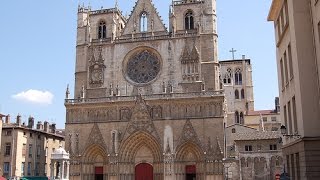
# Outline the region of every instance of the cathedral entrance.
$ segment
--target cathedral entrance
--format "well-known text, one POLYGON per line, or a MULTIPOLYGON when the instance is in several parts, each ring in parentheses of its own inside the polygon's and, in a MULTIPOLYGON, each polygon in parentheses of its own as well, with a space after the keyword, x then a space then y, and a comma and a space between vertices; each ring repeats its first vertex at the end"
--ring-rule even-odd
POLYGON ((104 179, 103 174, 103 167, 95 167, 95 180, 103 180, 104 179))
POLYGON ((135 180, 153 180, 153 169, 152 165, 151 165, 147 163, 141 163, 137 165, 136 164, 135 171, 135 180))
POLYGON ((186 168, 186 180, 196 180, 196 166, 194 165, 187 165, 186 168))

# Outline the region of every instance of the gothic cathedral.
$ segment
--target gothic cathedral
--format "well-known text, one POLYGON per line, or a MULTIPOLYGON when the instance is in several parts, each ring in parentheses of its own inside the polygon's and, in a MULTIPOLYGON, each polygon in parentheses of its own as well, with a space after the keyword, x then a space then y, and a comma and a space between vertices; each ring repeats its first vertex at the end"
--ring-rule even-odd
POLYGON ((78 7, 75 81, 74 98, 69 98, 69 91, 66 92, 66 148, 70 153, 70 179, 81 180, 223 180, 224 137, 225 101, 224 92, 220 89, 219 74, 219 64, 217 56, 217 33, 216 0, 179 0, 173 1, 170 7, 169 26, 167 30, 151 0, 138 0, 130 16, 124 17, 118 7, 107 9, 93 10, 89 7, 78 7))

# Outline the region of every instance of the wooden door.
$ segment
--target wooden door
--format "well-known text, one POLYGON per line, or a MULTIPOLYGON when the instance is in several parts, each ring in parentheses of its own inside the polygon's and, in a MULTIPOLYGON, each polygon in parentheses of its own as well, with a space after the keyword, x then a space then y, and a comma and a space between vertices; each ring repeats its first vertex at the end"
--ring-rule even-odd
POLYGON ((136 164, 135 171, 135 180, 153 180, 153 169, 152 165, 151 165, 147 163, 141 163, 137 165, 136 164))

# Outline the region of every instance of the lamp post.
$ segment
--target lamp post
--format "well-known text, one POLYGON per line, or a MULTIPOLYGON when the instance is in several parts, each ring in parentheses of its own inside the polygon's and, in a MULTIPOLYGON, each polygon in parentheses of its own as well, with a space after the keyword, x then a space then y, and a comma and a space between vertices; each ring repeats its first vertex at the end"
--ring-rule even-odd
POLYGON ((235 159, 227 158, 223 158, 222 162, 223 162, 225 173, 225 179, 228 180, 229 178, 229 169, 231 166, 234 160, 235 159))
POLYGON ((287 130, 286 126, 282 125, 280 128, 281 134, 285 137, 295 137, 300 138, 301 136, 302 135, 296 134, 287 134, 287 130))

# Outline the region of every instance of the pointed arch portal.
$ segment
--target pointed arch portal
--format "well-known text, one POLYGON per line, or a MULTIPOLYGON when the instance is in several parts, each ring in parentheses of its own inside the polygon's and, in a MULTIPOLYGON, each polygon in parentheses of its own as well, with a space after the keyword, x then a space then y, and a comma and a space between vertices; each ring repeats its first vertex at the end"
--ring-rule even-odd
POLYGON ((136 164, 135 171, 135 180, 153 180, 153 166, 147 163, 141 163, 137 165, 136 164))

